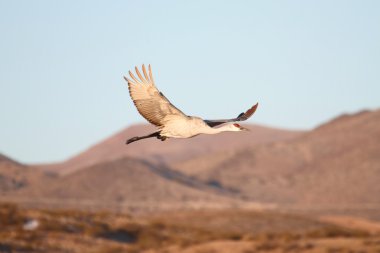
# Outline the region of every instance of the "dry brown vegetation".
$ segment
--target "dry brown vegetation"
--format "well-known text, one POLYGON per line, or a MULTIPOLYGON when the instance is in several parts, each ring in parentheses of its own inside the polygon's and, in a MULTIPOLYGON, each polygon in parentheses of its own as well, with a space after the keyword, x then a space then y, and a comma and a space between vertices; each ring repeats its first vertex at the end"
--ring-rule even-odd
POLYGON ((140 216, 131 216, 127 214, 119 214, 107 212, 90 212, 70 210, 50 210, 22 209, 13 204, 0 204, 0 252, 93 252, 100 253, 123 252, 156 252, 167 253, 182 252, 195 253, 228 252, 246 253, 255 252, 380 252, 380 235, 361 230, 346 228, 331 224, 318 221, 309 217, 282 213, 233 210, 215 211, 210 210, 174 212, 140 216), (38 220, 40 224, 35 230, 29 231, 23 229, 23 224, 30 219, 38 220))

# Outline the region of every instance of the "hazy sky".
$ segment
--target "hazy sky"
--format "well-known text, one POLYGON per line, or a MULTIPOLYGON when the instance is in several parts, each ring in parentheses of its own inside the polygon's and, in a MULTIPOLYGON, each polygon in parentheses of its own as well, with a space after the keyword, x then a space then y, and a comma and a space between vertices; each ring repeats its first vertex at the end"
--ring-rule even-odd
POLYGON ((46 162, 63 160, 127 126, 144 121, 131 102, 123 75, 136 65, 152 63, 156 84, 174 104, 188 114, 209 118, 232 117, 259 101, 261 107, 249 122, 291 129, 309 129, 339 114, 380 107, 380 1, 162 1, 0 1, 0 152, 23 162, 46 162))

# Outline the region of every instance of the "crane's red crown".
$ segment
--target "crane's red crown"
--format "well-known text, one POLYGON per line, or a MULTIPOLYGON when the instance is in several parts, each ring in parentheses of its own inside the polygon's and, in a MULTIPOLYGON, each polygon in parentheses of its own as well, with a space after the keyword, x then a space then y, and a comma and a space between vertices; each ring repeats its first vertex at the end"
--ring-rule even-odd
POLYGON ((238 124, 236 123, 232 124, 236 127, 240 128, 241 126, 238 124))

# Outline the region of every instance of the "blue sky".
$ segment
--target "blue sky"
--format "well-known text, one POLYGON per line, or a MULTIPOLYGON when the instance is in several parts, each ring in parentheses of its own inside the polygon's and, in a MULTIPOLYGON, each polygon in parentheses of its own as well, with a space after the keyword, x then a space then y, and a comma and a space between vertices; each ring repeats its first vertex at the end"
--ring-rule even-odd
POLYGON ((0 152, 26 163, 52 162, 67 159, 91 145, 130 125, 144 121, 134 108, 122 76, 136 65, 152 63, 156 85, 178 107, 188 114, 209 118, 233 117, 258 101, 261 106, 250 122, 291 129, 310 129, 340 114, 380 107, 380 1, 151 1, 0 1, 0 152))

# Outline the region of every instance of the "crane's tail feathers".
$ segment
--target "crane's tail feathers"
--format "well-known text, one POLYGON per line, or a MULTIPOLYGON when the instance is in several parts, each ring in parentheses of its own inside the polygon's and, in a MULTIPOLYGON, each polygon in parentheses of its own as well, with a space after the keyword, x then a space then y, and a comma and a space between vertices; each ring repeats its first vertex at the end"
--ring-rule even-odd
POLYGON ((159 139, 163 140, 166 138, 162 136, 161 137, 160 132, 155 132, 154 133, 144 136, 142 136, 138 137, 140 136, 133 137, 127 140, 126 143, 127 145, 133 142, 148 138, 157 137, 159 139))

